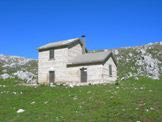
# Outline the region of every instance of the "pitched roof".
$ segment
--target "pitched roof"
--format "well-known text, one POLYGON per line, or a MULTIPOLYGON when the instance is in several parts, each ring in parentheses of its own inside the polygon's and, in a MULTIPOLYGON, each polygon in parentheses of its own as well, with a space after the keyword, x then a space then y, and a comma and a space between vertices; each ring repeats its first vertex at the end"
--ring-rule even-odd
POLYGON ((49 43, 38 48, 39 52, 41 50, 51 49, 49 48, 55 48, 68 46, 73 43, 77 41, 80 41, 81 44, 81 42, 79 38, 72 38, 74 39, 70 39, 56 42, 49 43))
MULTIPOLYGON (((83 65, 92 64, 101 64, 108 60, 109 57, 112 56, 112 52, 110 51, 102 51, 104 52, 91 53, 87 53, 76 57, 71 61, 70 62, 68 65, 69 66, 83 65)), ((116 61, 114 59, 114 61, 116 65, 116 61)), ((113 57, 112 57, 113 59, 115 58, 113 57)))

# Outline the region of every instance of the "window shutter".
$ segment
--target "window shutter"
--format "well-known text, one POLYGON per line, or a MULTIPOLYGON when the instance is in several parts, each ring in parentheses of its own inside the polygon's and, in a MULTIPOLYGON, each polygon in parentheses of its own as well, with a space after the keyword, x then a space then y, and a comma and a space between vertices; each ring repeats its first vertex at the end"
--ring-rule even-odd
POLYGON ((54 59, 54 50, 50 50, 49 57, 49 59, 54 59))

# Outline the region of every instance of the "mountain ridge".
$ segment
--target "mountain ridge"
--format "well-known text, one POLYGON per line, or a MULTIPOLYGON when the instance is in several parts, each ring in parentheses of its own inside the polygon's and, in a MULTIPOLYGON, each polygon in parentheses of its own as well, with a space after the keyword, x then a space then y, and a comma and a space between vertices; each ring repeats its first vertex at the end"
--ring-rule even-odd
MULTIPOLYGON (((146 77, 157 80, 161 79, 162 73, 162 43, 161 41, 159 42, 149 43, 144 45, 128 47, 117 48, 113 49, 112 50, 117 60, 118 64, 118 79, 120 80, 124 80, 129 78, 133 78, 137 80, 138 80, 139 77, 146 77)), ((38 60, 30 58, 28 58, 17 56, 12 56, 1 54, 0 55, 0 78, 4 79, 13 78, 17 78, 23 80, 27 83, 29 83, 33 84, 37 83, 37 79, 38 71, 37 72, 38 66, 37 67, 38 60)), ((103 50, 93 50, 92 52, 105 51, 103 50)), ((104 49, 107 50, 109 49, 104 49)))

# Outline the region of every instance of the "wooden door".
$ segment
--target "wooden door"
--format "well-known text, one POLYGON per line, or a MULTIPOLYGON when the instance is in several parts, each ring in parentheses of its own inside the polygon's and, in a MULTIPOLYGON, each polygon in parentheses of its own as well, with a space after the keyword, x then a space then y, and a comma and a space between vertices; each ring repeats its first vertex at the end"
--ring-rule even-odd
POLYGON ((81 69, 80 70, 81 82, 87 82, 87 68, 83 68, 81 69))
POLYGON ((55 79, 55 71, 49 71, 49 83, 54 83, 55 79))

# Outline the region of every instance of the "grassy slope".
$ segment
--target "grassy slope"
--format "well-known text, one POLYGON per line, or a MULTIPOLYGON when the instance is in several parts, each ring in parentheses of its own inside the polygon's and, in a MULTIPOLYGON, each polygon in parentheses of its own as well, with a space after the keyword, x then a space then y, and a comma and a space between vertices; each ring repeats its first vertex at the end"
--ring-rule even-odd
POLYGON ((119 86, 111 85, 101 85, 87 86, 81 87, 67 88, 63 86, 57 86, 53 88, 49 88, 48 86, 40 86, 36 88, 19 85, 12 80, 4 81, 0 81, 0 85, 6 85, 6 87, 0 87, 0 95, 0 121, 16 121, 14 122, 21 121, 25 122, 32 121, 65 121, 69 122, 74 121, 100 121, 98 122, 105 121, 131 122, 142 121, 149 122, 149 121, 153 122, 162 120, 162 82, 145 79, 141 79, 138 81, 129 80, 125 81, 122 81, 119 86), (21 108, 26 111, 23 113, 16 113, 16 111, 21 108), (30 103, 35 100, 35 105, 30 103), (16 95, 12 94, 16 91, 16 95), (49 103, 45 104, 47 100, 49 103))

